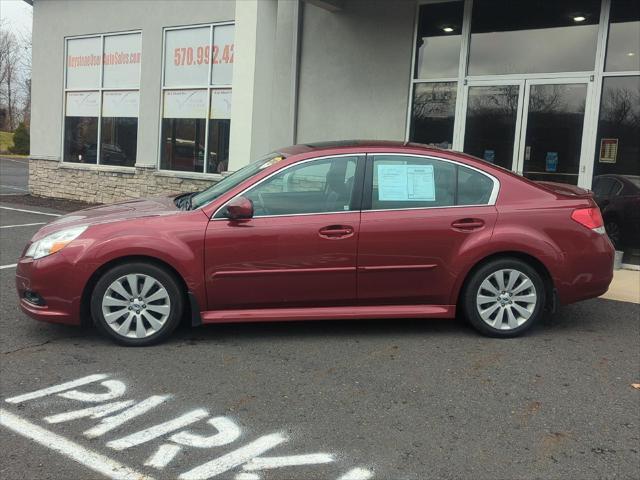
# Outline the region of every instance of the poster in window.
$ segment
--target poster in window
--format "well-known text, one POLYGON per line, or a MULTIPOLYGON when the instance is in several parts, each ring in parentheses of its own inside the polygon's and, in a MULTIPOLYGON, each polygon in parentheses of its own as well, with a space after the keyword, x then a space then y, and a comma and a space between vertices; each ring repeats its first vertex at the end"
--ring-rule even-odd
POLYGON ((103 93, 103 100, 102 117, 118 117, 137 118, 139 109, 139 91, 112 91, 103 93))
POLYGON ((548 172, 557 172, 558 164, 558 152, 546 152, 545 163, 545 171, 548 172))
POLYGON ((66 97, 66 102, 65 115, 68 117, 98 117, 99 113, 99 106, 100 96, 99 92, 95 91, 93 92, 67 92, 66 97))
POLYGON ((600 148, 599 163, 609 163, 613 164, 617 162, 618 138, 602 138, 600 144, 600 148))
POLYGON ((234 25, 226 25, 214 27, 214 43, 211 56, 212 64, 212 72, 211 85, 231 85, 232 81, 234 54, 234 25))
POLYGON ((72 39, 67 40, 66 77, 66 88, 71 89, 83 88, 92 89, 100 87, 101 39, 100 37, 72 39))
POLYGON ((163 118, 200 118, 205 119, 207 115, 207 90, 168 90, 164 92, 164 101, 163 118))
POLYGON ((433 165, 377 165, 378 183, 378 199, 381 201, 435 201, 435 193, 434 170, 433 165))
POLYGON ((211 54, 211 27, 202 27, 172 30, 167 30, 165 36, 164 85, 169 87, 190 86, 207 86, 211 54))
POLYGON ((103 75, 104 87, 111 88, 139 88, 140 78, 141 54, 141 33, 132 33, 134 34, 111 35, 104 38, 104 70, 103 75))
POLYGON ((232 93, 231 89, 211 89, 211 98, 210 119, 231 119, 231 107, 232 93))

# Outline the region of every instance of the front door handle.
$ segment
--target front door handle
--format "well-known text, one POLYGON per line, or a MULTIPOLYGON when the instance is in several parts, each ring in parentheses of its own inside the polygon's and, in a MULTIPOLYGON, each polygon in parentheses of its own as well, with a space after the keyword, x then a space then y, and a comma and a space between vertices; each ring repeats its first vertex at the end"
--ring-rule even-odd
POLYGON ((321 228, 318 233, 320 237, 330 239, 338 239, 351 237, 353 235, 354 231, 353 227, 349 226, 339 225, 331 225, 321 228))
POLYGON ((480 229, 484 227, 485 223, 482 219, 472 218, 464 218, 455 221, 451 223, 452 228, 458 230, 467 231, 471 231, 480 229))

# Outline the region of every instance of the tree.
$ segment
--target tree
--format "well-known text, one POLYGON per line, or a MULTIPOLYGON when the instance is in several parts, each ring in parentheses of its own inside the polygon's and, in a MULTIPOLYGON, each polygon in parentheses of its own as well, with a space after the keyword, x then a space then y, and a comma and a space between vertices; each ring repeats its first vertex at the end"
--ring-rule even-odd
POLYGON ((0 20, 0 113, 0 129, 12 131, 22 118, 26 108, 25 100, 30 102, 30 98, 25 98, 27 85, 24 81, 24 72, 29 71, 30 63, 30 53, 29 49, 30 41, 27 37, 19 39, 14 33, 7 28, 5 23, 0 20))
POLYGON ((14 146, 9 148, 11 152, 17 154, 29 154, 30 148, 30 135, 29 131, 22 121, 15 130, 13 140, 14 146))

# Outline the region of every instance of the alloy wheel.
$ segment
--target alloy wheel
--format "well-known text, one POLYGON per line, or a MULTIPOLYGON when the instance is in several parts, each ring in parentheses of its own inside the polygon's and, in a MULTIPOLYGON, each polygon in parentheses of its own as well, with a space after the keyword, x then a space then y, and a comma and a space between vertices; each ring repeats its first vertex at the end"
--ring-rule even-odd
POLYGON ((519 327, 529 320, 535 309, 538 299, 534 284, 530 278, 522 272, 514 269, 502 269, 492 273, 481 283, 476 296, 476 304, 479 315, 486 324, 498 330, 512 330, 519 327))
POLYGON ((133 273, 121 277, 112 282, 103 295, 101 307, 104 318, 108 326, 120 336, 131 338, 145 338, 155 334, 164 326, 171 312, 171 303, 169 294, 164 286, 154 277, 144 274, 137 274, 133 273))

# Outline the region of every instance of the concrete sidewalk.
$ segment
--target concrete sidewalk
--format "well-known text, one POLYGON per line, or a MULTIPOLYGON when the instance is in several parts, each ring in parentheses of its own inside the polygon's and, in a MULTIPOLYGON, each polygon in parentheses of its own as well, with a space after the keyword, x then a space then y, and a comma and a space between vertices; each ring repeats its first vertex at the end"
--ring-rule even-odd
POLYGON ((614 278, 607 292, 601 298, 627 302, 640 303, 640 271, 628 270, 616 270, 614 273, 614 278))

